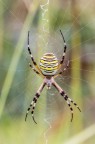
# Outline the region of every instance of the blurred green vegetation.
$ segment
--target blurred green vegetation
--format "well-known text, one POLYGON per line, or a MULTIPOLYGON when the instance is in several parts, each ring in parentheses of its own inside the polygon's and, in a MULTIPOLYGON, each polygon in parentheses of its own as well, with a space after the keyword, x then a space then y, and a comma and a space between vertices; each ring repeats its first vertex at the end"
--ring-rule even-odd
POLYGON ((52 0, 47 4, 43 0, 39 1, 24 1, 26 0, 18 1, 10 0, 6 1, 0 0, 0 144, 24 144, 28 143, 39 144, 84 144, 95 144, 95 116, 94 112, 95 106, 95 19, 94 21, 95 13, 95 1, 89 1, 85 6, 85 1, 78 2, 77 0, 63 1, 52 0), (69 58, 70 62, 70 66, 66 72, 61 76, 55 79, 59 85, 65 90, 69 97, 73 99, 80 106, 82 111, 80 114, 74 106, 74 119, 72 123, 70 123, 70 111, 66 103, 56 90, 52 86, 52 89, 48 91, 44 89, 38 102, 36 107, 35 114, 35 118, 38 123, 36 126, 33 122, 30 113, 29 115, 26 124, 24 120, 27 108, 35 94, 42 81, 42 79, 38 76, 29 68, 28 63, 30 62, 30 58, 27 51, 27 33, 30 29, 30 40, 31 50, 35 59, 38 63, 41 56, 46 52, 53 52, 60 59, 63 53, 63 42, 59 30, 61 29, 63 33, 68 47, 65 62, 62 68, 62 70, 69 58), (44 8, 45 12, 40 7, 45 4, 44 8))

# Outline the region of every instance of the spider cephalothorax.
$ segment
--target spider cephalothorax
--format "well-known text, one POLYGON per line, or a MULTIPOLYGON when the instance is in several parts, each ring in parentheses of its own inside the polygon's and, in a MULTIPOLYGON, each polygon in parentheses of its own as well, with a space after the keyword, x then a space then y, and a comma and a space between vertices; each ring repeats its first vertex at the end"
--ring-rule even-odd
POLYGON ((29 65, 34 71, 37 74, 43 78, 43 82, 36 93, 28 109, 27 110, 25 120, 26 122, 27 116, 30 110, 31 110, 32 117, 35 123, 36 123, 35 119, 34 118, 34 111, 37 101, 40 96, 40 94, 45 86, 47 86, 48 89, 50 89, 52 85, 57 89, 61 96, 63 96, 64 99, 67 103, 71 111, 72 116, 71 120, 72 122, 73 116, 73 108, 71 107, 71 103, 73 103, 79 110, 80 111, 81 111, 77 104, 71 99, 70 99, 61 87, 55 82, 54 78, 59 76, 60 75, 67 69, 69 65, 69 60, 66 66, 63 70, 64 71, 59 71, 64 61, 66 50, 67 47, 66 46, 65 40, 63 35, 60 29, 60 32, 62 36, 64 43, 64 50, 62 58, 60 62, 58 62, 58 60, 56 56, 52 53, 48 53, 44 54, 42 58, 40 60, 40 66, 39 68, 33 57, 29 46, 29 31, 28 34, 28 51, 31 57, 31 59, 33 63, 34 67, 29 63, 29 65))

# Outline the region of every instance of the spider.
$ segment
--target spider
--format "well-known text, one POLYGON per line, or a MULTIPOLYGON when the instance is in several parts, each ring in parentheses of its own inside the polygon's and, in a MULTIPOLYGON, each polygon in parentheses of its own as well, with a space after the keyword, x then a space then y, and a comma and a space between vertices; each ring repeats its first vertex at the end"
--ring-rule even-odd
POLYGON ((58 60, 56 56, 52 53, 45 53, 41 59, 40 58, 40 63, 39 68, 36 62, 35 61, 30 49, 29 42, 29 30, 28 33, 28 51, 31 57, 31 58, 33 65, 33 67, 29 62, 29 66, 33 69, 34 72, 43 78, 43 82, 37 91, 33 99, 28 108, 26 113, 25 120, 26 121, 29 111, 31 110, 32 117, 34 122, 37 124, 37 123, 34 118, 34 112, 37 101, 40 96, 41 93, 44 87, 47 86, 48 89, 50 89, 52 85, 57 89, 61 96, 63 96, 64 99, 67 103, 70 109, 71 113, 71 122, 73 119, 73 108, 71 107, 71 103, 72 103, 79 109, 80 113, 81 111, 79 107, 73 100, 69 98, 63 89, 55 82, 55 78, 62 74, 69 66, 69 62, 68 60, 66 67, 62 70, 64 71, 59 71, 64 61, 65 56, 67 47, 66 44, 62 31, 60 30, 61 35, 64 43, 64 50, 62 58, 60 62, 58 62, 58 60))

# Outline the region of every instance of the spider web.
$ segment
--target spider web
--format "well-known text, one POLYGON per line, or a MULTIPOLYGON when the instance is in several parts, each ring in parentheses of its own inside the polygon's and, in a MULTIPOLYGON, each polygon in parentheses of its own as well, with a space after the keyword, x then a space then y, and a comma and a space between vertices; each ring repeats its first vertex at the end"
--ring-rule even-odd
MULTIPOLYGON (((23 132, 19 134, 17 142, 20 143, 20 139, 22 139, 25 135, 25 131, 28 132, 26 139, 29 139, 31 142, 31 132, 32 132, 32 139, 35 143, 39 143, 35 137, 35 133, 37 134, 37 137, 43 137, 43 143, 48 144, 49 142, 48 138, 51 131, 54 127, 53 123, 56 123, 57 121, 66 110, 66 116, 68 121, 66 124, 69 128, 70 116, 70 112, 68 107, 66 103, 56 90, 53 88, 45 93, 47 94, 45 96, 43 91, 41 96, 37 103, 35 111, 35 118, 38 124, 36 128, 32 121, 30 113, 28 117, 27 123, 24 123, 24 118, 27 108, 35 94, 42 80, 35 74, 31 70, 28 65, 28 62, 30 62, 30 58, 27 51, 27 42, 26 40, 23 52, 18 65, 15 75, 6 103, 2 116, 1 122, 1 126, 6 124, 7 125, 11 123, 15 127, 10 129, 13 131, 13 135, 15 134, 14 129, 19 132, 19 126, 23 132), (30 129, 37 129, 40 128, 39 132, 34 132, 34 134, 30 129), (19 125, 17 127, 12 123, 13 121, 19 125), (21 118, 20 123, 19 122, 19 117, 21 118), (47 128, 45 127, 47 124, 47 128)), ((4 52, 3 61, 1 61, 0 72, 1 76, 0 80, 2 81, 1 86, 1 91, 4 83, 4 78, 6 75, 11 61, 11 57, 10 57, 13 53, 15 48, 14 45, 16 45, 24 22, 24 17, 25 13, 23 13, 22 9, 18 9, 18 14, 15 6, 10 0, 10 5, 5 1, 0 1, 0 4, 3 8, 3 10, 0 9, 0 19, 2 14, 4 14, 4 28, 5 26, 4 33, 4 38, 3 40, 5 44, 4 52), (8 54, 9 50, 11 55, 8 54), (7 26, 5 25, 7 21, 7 26), (7 14, 4 13, 7 11, 7 14), (13 5, 13 7, 9 6, 13 5)), ((71 48, 70 40, 73 36, 74 38, 78 32, 84 32, 89 26, 94 30, 93 26, 95 22, 92 17, 87 17, 87 23, 85 24, 71 36, 71 32, 73 28, 73 23, 67 24, 62 29, 67 45, 67 49, 65 63, 65 65, 68 59, 72 62, 74 62, 80 59, 86 64, 89 64, 91 68, 85 67, 81 68, 81 72, 85 75, 92 75, 93 79, 95 74, 94 68, 90 65, 95 62, 95 51, 94 47, 95 43, 92 41, 95 40, 95 35, 92 34, 85 39, 82 43, 82 52, 80 56, 75 59, 70 58, 70 54, 75 47, 71 48)), ((41 49, 36 48, 38 47, 37 39, 42 38, 35 27, 31 27, 30 32, 30 42, 31 48, 33 55, 38 62, 41 54, 49 51, 54 53, 61 60, 63 49, 63 42, 59 30, 61 28, 67 13, 71 14, 69 10, 70 6, 70 1, 67 1, 67 3, 61 2, 66 4, 66 8, 62 18, 61 23, 57 20, 58 18, 52 13, 50 14, 55 22, 56 20, 58 27, 52 36, 48 35, 49 42, 45 45, 44 49, 40 48, 41 49), (39 57, 35 57, 38 50, 40 50, 39 57)), ((94 83, 90 83, 89 77, 85 78, 85 76, 80 79, 77 77, 72 77, 69 72, 72 68, 70 65, 70 69, 65 72, 64 76, 61 76, 56 79, 57 83, 65 90, 69 97, 74 97, 69 93, 72 88, 69 82, 73 79, 81 81, 86 88, 86 92, 84 88, 85 111, 80 116, 80 112, 78 116, 83 118, 87 126, 91 125, 94 121, 95 117, 93 111, 95 98, 92 96, 95 94, 94 87, 94 83), (90 117, 89 124, 85 117, 88 117, 88 112, 90 117), (87 97, 85 96, 87 93, 87 97)), ((79 17, 83 15, 87 9, 88 9, 92 6, 93 2, 92 0, 88 1, 83 1, 83 8, 77 17, 75 17, 75 21, 79 22, 79 17)), ((30 3, 30 0, 26 2, 25 0, 18 3, 17 8, 19 8, 22 2, 28 7, 30 3)), ((49 1, 49 5, 55 5, 55 9, 59 3, 53 0, 49 1)), ((5 144, 4 138, 4 131, 0 132, 2 137, 1 142, 5 144)), ((11 137, 6 136, 8 141, 12 143, 11 137)), ((79 119, 76 116, 76 111, 73 118, 77 120, 79 119)), ((76 95, 75 101, 78 103, 76 95)), ((0 25, 0 31, 3 29, 0 25)), ((52 30, 55 30, 55 27, 52 27, 52 30)), ((2 95, 0 96, 1 100, 2 100, 2 95)), ((11 71, 15 71, 12 68, 11 71)), ((26 143, 28 140, 25 140, 26 143)), ((77 47, 80 45, 76 45, 77 47)), ((14 135, 13 138, 14 140, 14 135)), ((40 43, 39 46, 40 47, 40 43)))

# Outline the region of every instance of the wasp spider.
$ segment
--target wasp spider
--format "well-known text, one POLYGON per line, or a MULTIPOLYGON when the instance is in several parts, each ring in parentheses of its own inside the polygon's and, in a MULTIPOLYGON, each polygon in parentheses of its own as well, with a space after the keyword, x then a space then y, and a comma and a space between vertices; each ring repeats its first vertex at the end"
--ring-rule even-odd
POLYGON ((66 50, 67 47, 66 44, 64 37, 61 31, 60 29, 60 31, 64 44, 64 50, 62 58, 60 62, 58 62, 58 60, 56 56, 52 53, 45 53, 41 59, 40 58, 40 63, 39 68, 36 62, 35 61, 30 49, 29 42, 29 31, 28 34, 28 51, 31 57, 31 58, 33 65, 33 67, 29 62, 29 66, 33 69, 34 72, 43 78, 43 82, 37 91, 30 105, 27 110, 25 118, 25 122, 26 121, 29 111, 31 110, 32 117, 34 122, 37 124, 34 118, 34 112, 37 101, 40 96, 40 94, 45 86, 47 86, 48 89, 50 89, 52 85, 57 89, 61 96, 63 96, 64 99, 67 103, 70 109, 71 113, 71 122, 73 119, 73 108, 72 108, 70 103, 73 103, 79 110, 80 111, 81 111, 77 104, 71 99, 70 99, 61 87, 55 82, 54 78, 55 78, 62 74, 67 69, 69 65, 69 60, 66 66, 63 70, 64 71, 59 71, 64 61, 66 50))

